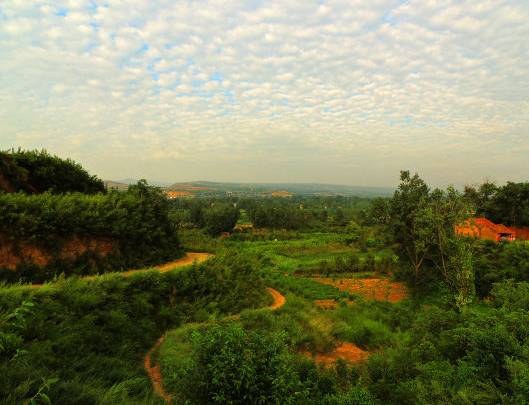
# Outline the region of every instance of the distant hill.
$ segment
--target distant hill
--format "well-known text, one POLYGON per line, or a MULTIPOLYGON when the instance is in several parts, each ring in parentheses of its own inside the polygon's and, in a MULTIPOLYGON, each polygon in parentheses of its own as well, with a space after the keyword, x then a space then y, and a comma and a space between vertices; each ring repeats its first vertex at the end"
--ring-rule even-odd
POLYGON ((324 184, 316 183, 232 183, 201 181, 176 183, 167 187, 167 190, 176 191, 189 191, 199 195, 202 194, 208 195, 221 194, 246 195, 270 195, 279 191, 299 195, 338 196, 336 195, 367 197, 388 196, 392 194, 394 189, 386 187, 368 187, 324 184))
POLYGON ((105 180, 104 183, 106 188, 110 190, 110 189, 123 190, 123 191, 128 189, 129 185, 129 184, 124 183, 120 182, 105 180))
MULTIPOLYGON (((141 179, 125 178, 127 179, 120 179, 112 181, 108 180, 106 181, 108 182, 119 183, 128 185, 135 184, 141 179)), ((147 179, 148 184, 151 185, 161 187, 166 187, 171 185, 171 183, 169 182, 165 182, 147 179)))
MULTIPOLYGON (((382 197, 392 195, 394 189, 387 187, 370 187, 326 184, 316 183, 249 183, 198 181, 186 182, 180 182, 172 184, 165 182, 147 180, 149 184, 161 187, 166 191, 183 192, 197 196, 224 196, 228 195, 247 196, 278 196, 278 193, 297 195, 334 196, 382 197)), ((138 180, 129 178, 115 181, 106 180, 105 185, 110 188, 115 188, 120 190, 125 189, 131 184, 135 184, 138 180)))

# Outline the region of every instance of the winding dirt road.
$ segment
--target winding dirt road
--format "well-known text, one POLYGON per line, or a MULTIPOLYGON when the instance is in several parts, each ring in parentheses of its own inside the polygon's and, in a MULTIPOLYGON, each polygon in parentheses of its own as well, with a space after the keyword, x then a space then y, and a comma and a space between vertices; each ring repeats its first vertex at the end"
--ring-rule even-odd
MULTIPOLYGON (((120 274, 124 276, 124 277, 128 277, 134 274, 149 271, 153 269, 156 269, 163 273, 163 272, 167 272, 179 267, 190 265, 196 262, 198 264, 203 262, 207 260, 214 255, 210 253, 194 252, 187 252, 185 256, 174 261, 156 266, 140 269, 133 269, 122 272, 110 272, 104 273, 104 275, 111 274, 120 274)), ((83 280, 93 280, 102 275, 82 276, 83 280)), ((32 288, 39 288, 44 285, 41 283, 30 284, 32 288)))
MULTIPOLYGON (((157 363, 153 363, 152 356, 164 341, 165 339, 165 334, 158 339, 153 347, 149 350, 144 359, 144 367, 147 374, 152 383, 154 392, 158 395, 168 404, 172 404, 172 399, 168 393, 163 389, 163 377, 161 373, 160 365, 157 363)), ((273 311, 282 307, 286 302, 286 298, 278 291, 267 286, 267 291, 272 295, 274 302, 267 308, 273 311)))
POLYGON ((209 253, 188 252, 185 256, 181 258, 174 261, 149 268, 144 269, 130 270, 120 273, 125 276, 129 276, 136 273, 141 272, 147 271, 153 268, 158 270, 163 273, 164 272, 170 271, 175 268, 190 265, 194 263, 202 263, 214 255, 209 253))

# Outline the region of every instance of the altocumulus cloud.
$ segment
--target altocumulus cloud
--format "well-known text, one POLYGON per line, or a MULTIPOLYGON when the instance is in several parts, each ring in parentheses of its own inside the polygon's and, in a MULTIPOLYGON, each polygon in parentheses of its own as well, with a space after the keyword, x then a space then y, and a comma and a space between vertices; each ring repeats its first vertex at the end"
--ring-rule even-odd
POLYGON ((45 147, 54 152, 74 157, 104 177, 146 176, 164 180, 209 179, 260 181, 316 181, 380 185, 394 184, 399 167, 415 169, 437 184, 474 182, 486 177, 500 181, 524 179, 529 152, 529 2, 498 0, 463 1, 447 0, 247 1, 98 0, 45 1, 5 0, 0 3, 0 147, 45 147))

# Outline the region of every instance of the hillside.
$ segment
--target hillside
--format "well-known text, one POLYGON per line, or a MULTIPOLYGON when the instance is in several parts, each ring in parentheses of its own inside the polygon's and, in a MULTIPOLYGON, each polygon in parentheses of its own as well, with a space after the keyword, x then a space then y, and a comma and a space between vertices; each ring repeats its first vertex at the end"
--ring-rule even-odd
POLYGON ((106 188, 108 189, 123 190, 127 190, 130 184, 128 183, 124 183, 115 181, 105 180, 104 183, 106 188))
POLYGON ((70 159, 62 159, 45 151, 27 151, 19 149, 18 150, 0 151, 0 191, 9 192, 16 192, 21 191, 32 194, 42 193, 47 191, 56 194, 70 192, 80 192, 88 194, 92 194, 106 191, 103 182, 95 176, 88 173, 82 166, 70 159))
POLYGON ((239 195, 246 195, 250 196, 267 195, 277 191, 282 191, 298 195, 342 196, 375 197, 392 195, 393 189, 388 187, 368 187, 358 186, 338 185, 315 183, 239 183, 221 182, 196 181, 171 184, 167 189, 174 191, 191 191, 197 194, 210 195, 232 194, 239 195))

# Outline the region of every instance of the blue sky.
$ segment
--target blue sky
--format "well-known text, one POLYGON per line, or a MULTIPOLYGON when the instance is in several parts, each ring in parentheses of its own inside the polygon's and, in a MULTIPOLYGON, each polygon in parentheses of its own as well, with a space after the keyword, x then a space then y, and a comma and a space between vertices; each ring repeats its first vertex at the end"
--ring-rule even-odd
POLYGON ((45 148, 60 155, 72 157, 103 178, 112 179, 142 177, 166 181, 203 180, 241 181, 320 182, 365 185, 395 185, 400 169, 416 170, 434 185, 477 183, 485 179, 501 182, 527 180, 529 146, 529 2, 493 0, 471 1, 442 0, 300 1, 209 1, 95 0, 47 1, 5 0, 0 3, 0 147, 45 148))

